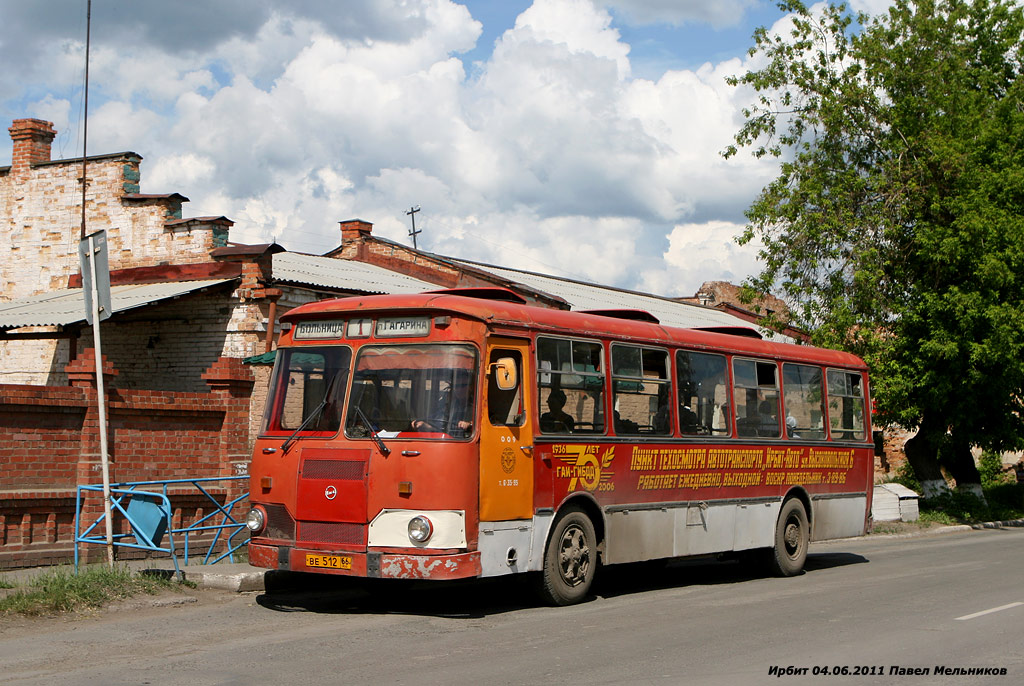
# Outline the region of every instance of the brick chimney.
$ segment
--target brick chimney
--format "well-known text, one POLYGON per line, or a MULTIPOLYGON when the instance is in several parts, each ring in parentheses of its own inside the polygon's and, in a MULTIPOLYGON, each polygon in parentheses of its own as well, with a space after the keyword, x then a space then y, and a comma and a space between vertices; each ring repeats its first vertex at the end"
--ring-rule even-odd
POLYGON ((343 245, 355 241, 360 241, 372 233, 372 224, 360 219, 354 219, 340 222, 343 245))
POLYGON ((369 237, 372 231, 372 224, 359 219, 354 219, 340 222, 342 241, 340 248, 333 255, 342 259, 348 259, 363 260, 367 258, 368 252, 368 245, 365 239, 369 237))
POLYGON ((14 120, 9 130, 13 143, 11 172, 23 172, 35 164, 51 161, 51 144, 57 132, 53 127, 52 122, 30 118, 14 120))

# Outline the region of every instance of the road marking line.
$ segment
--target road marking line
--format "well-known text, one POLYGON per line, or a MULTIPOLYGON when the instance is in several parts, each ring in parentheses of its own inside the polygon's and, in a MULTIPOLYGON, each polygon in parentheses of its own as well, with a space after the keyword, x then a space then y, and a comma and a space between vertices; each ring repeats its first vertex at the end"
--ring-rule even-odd
POLYGON ((1009 604, 971 614, 959 617, 954 621, 966 620, 970 620, 981 616, 1024 605, 1024 602, 1015 602, 1009 604))

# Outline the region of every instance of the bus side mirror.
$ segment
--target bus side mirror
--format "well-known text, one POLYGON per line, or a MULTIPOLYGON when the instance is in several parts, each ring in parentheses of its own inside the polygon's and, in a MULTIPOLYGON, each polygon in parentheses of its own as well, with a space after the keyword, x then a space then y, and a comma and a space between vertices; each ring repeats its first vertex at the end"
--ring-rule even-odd
POLYGON ((505 357, 499 359, 490 365, 491 371, 495 377, 496 384, 499 390, 508 391, 515 389, 518 384, 518 378, 516 362, 512 357, 505 357))

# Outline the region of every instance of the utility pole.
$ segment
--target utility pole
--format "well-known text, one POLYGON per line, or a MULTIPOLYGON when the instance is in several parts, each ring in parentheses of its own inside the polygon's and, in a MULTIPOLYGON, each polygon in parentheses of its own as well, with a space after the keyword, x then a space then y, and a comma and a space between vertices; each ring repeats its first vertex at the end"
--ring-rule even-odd
POLYGON ((410 216, 412 224, 412 227, 408 235, 413 238, 414 250, 418 250, 417 243, 417 235, 422 231, 417 231, 415 225, 415 214, 420 211, 420 206, 411 207, 406 214, 410 216))
POLYGON ((110 484, 105 391, 102 370, 102 352, 100 330, 100 321, 111 316, 109 273, 106 234, 103 230, 87 236, 86 207, 88 178, 87 170, 88 113, 89 69, 91 38, 91 0, 87 0, 85 63, 85 76, 83 92, 82 198, 79 253, 83 290, 89 289, 90 293, 83 295, 87 308, 86 317, 93 330, 102 477, 107 563, 110 568, 114 568, 114 557, 111 488, 110 484), (97 270, 98 260, 103 265, 97 270))
POLYGON ((83 141, 82 164, 82 195, 80 240, 85 240, 87 231, 86 226, 86 201, 87 179, 87 147, 88 125, 88 102, 90 45, 91 39, 91 0, 88 0, 87 5, 85 63, 84 101, 83 110, 83 141))

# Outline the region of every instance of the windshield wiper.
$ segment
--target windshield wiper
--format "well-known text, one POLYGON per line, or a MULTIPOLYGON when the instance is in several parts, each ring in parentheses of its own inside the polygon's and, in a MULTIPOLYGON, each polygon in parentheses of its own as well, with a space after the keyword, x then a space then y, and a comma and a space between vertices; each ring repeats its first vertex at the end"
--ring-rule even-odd
POLYGON ((325 398, 310 414, 289 437, 281 447, 282 453, 286 453, 290 447, 296 440, 297 435, 307 427, 313 420, 319 416, 327 404, 327 398, 325 398))
POLYGON ((318 417, 327 405, 338 381, 341 376, 341 372, 337 372, 332 378, 328 386, 323 399, 319 404, 289 437, 281 446, 282 453, 286 453, 299 434, 316 418, 318 417))
POLYGON ((353 408, 360 419, 364 424, 370 434, 371 438, 383 456, 386 457, 391 453, 390 449, 385 445, 383 441, 378 435, 372 424, 359 405, 357 404, 353 406, 353 408))

